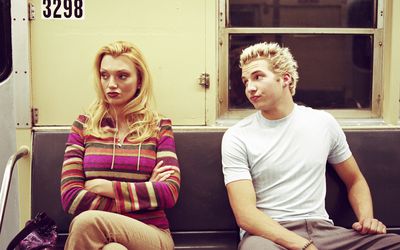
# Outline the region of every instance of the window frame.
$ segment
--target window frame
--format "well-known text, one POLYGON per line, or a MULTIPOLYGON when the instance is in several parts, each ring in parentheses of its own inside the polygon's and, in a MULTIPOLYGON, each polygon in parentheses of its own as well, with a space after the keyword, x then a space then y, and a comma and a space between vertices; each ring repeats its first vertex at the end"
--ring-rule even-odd
POLYGON ((289 34, 336 35, 357 34, 373 36, 373 44, 372 87, 371 108, 367 110, 349 109, 324 109, 339 119, 376 119, 381 118, 383 102, 382 98, 383 94, 383 64, 384 24, 384 8, 386 7, 383 0, 377 0, 376 28, 308 28, 301 27, 279 28, 275 27, 269 28, 254 27, 256 28, 238 27, 228 27, 229 15, 229 0, 219 0, 219 53, 218 57, 219 77, 219 82, 218 97, 219 103, 218 118, 224 120, 235 120, 243 118, 252 113, 254 113, 254 109, 229 109, 228 87, 229 83, 229 36, 233 34, 289 34))

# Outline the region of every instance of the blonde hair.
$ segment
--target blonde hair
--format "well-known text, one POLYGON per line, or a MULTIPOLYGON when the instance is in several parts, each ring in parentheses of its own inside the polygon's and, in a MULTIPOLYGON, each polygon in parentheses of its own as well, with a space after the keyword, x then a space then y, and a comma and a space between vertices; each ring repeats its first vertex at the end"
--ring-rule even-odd
POLYGON ((281 76, 287 74, 291 77, 292 81, 289 85, 289 89, 292 95, 295 95, 296 88, 299 77, 297 70, 298 66, 297 62, 293 57, 288 48, 281 47, 276 43, 270 43, 264 42, 252 45, 243 50, 240 56, 240 68, 254 60, 264 58, 270 63, 271 69, 273 72, 281 76))
POLYGON ((141 142, 155 135, 158 130, 158 124, 160 119, 157 113, 151 109, 150 105, 153 99, 152 81, 148 67, 142 54, 136 46, 130 43, 123 41, 118 41, 109 44, 101 48, 96 54, 94 66, 95 80, 95 88, 97 95, 97 99, 89 106, 87 114, 89 118, 86 127, 87 133, 100 137, 104 136, 105 132, 101 126, 102 119, 108 114, 111 107, 102 88, 100 80, 100 67, 102 59, 106 55, 110 55, 114 57, 124 56, 131 60, 136 69, 138 77, 138 85, 140 87, 132 100, 126 104, 122 111, 128 123, 129 130, 134 132, 129 134, 128 138, 137 142, 141 142))

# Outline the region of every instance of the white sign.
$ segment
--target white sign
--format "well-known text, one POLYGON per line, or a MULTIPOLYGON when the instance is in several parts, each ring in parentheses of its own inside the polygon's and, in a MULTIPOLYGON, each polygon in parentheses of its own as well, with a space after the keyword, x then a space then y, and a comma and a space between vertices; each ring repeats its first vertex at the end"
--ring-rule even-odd
POLYGON ((75 20, 84 19, 85 15, 84 0, 42 0, 41 13, 42 19, 50 19, 71 20, 75 20))

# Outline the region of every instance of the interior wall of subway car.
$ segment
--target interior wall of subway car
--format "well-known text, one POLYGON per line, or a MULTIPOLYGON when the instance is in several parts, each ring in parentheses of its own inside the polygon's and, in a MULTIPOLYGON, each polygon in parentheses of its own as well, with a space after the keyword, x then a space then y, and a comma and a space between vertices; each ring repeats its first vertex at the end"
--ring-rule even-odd
POLYGON ((372 11, 371 24, 359 25, 351 9, 358 1, 285 1, 279 5, 274 1, 255 0, 251 2, 238 0, 169 0, 134 1, 130 0, 107 1, 67 0, 54 1, 46 0, 0 0, 0 176, 2 181, 8 160, 21 146, 27 146, 30 151, 29 155, 20 159, 13 171, 0 236, 0 249, 5 249, 7 244, 31 217, 32 138, 34 133, 41 131, 67 131, 78 115, 83 113, 95 98, 93 71, 94 58, 99 48, 110 42, 120 40, 130 41, 139 47, 149 65, 154 87, 154 107, 162 116, 171 118, 176 131, 202 131, 225 130, 243 118, 255 112, 246 98, 241 80, 238 58, 243 48, 253 43, 269 39, 291 47, 300 64, 299 101, 332 113, 345 130, 395 130, 400 128, 400 69, 400 1, 370 0, 372 11), (299 13, 324 17, 329 20, 318 18, 299 19, 299 13), (343 81, 354 82, 346 85, 343 81))

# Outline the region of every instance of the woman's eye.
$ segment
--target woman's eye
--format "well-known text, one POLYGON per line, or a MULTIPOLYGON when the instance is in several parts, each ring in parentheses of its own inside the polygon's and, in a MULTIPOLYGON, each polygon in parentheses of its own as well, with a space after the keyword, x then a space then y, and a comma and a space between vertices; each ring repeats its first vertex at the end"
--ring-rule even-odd
POLYGON ((108 79, 108 74, 104 73, 101 73, 100 75, 103 80, 104 78, 104 80, 108 79))
POLYGON ((262 75, 258 75, 257 74, 256 79, 259 80, 263 79, 263 76, 262 75))
POLYGON ((118 77, 122 80, 126 80, 128 77, 128 75, 124 74, 123 74, 118 77))

